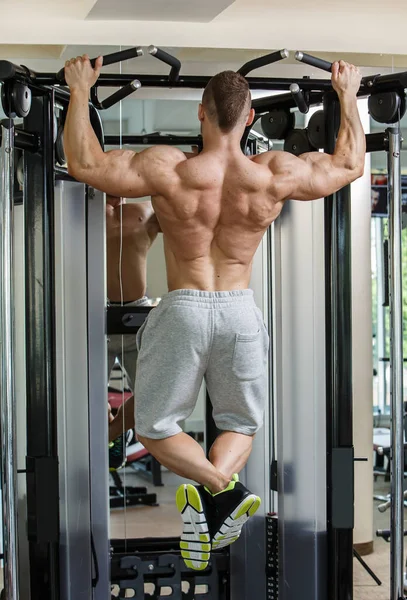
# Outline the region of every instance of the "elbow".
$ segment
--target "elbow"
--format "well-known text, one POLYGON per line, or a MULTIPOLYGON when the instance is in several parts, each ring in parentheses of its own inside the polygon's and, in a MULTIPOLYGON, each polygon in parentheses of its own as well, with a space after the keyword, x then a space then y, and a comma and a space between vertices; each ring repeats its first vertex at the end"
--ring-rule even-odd
POLYGON ((355 176, 354 177, 355 180, 362 177, 364 175, 365 165, 365 161, 363 160, 356 164, 354 171, 355 176))
POLYGON ((356 180, 360 178, 364 175, 365 164, 363 159, 363 161, 358 161, 352 162, 346 165, 345 170, 346 168, 348 182, 351 183, 356 180))
POLYGON ((78 164, 72 161, 68 161, 67 164, 67 170, 69 175, 74 178, 79 180, 78 174, 80 169, 79 168, 78 164))
POLYGON ((67 168, 68 174, 79 182, 86 183, 90 172, 89 169, 86 168, 77 161, 68 161, 67 168))

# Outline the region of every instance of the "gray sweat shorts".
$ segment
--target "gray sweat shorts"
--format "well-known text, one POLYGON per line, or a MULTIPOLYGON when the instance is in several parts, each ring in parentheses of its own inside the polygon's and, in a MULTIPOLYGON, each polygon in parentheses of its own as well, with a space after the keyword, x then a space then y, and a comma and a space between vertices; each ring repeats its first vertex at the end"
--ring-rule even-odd
MULTIPOLYGON (((108 380, 110 379, 111 373, 117 357, 120 363, 123 363, 122 367, 126 370, 133 392, 135 379, 138 352, 137 351, 137 347, 136 334, 116 335, 110 335, 108 339, 108 380)), ((134 301, 124 303, 124 306, 134 307, 137 306, 150 306, 152 301, 146 296, 134 301)), ((121 306, 121 303, 111 302, 111 306, 121 306)))
POLYGON ((218 429, 252 435, 262 426, 267 386, 267 366, 269 339, 260 310, 256 307, 251 290, 223 292, 207 292, 187 289, 174 291, 165 295, 158 306, 151 313, 137 334, 138 359, 135 386, 135 412, 137 433, 141 436, 153 439, 163 439, 181 432, 180 422, 188 418, 194 409, 201 384, 204 378, 213 407, 213 416, 218 429))

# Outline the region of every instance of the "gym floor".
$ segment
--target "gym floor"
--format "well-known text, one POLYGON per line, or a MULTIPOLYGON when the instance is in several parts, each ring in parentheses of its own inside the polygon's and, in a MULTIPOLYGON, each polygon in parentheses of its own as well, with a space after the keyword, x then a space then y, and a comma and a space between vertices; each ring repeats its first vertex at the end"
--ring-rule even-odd
MULTIPOLYGON (((176 490, 182 479, 164 470, 163 475, 164 487, 155 487, 137 475, 128 468, 125 475, 127 485, 138 486, 146 486, 149 492, 156 492, 159 507, 130 507, 125 511, 118 509, 111 511, 111 538, 152 537, 158 536, 167 537, 180 535, 181 519, 176 509, 174 499, 176 490)), ((363 568, 358 561, 354 558, 354 600, 388 600, 390 582, 389 571, 390 545, 380 538, 374 537, 374 553, 363 558, 370 567, 382 581, 382 586, 378 586, 363 568)), ((390 512, 380 513, 377 509, 379 502, 374 502, 374 530, 389 528, 390 512)), ((389 484, 380 480, 375 483, 375 493, 386 495, 389 490, 389 484)))
MULTIPOLYGON (((376 509, 380 502, 374 501, 374 552, 363 558, 370 567, 382 581, 382 586, 377 586, 356 559, 354 561, 354 600, 388 600, 390 587, 390 544, 386 542, 381 538, 375 536, 376 529, 388 529, 390 526, 390 509, 385 513, 381 513, 376 509)), ((389 491, 389 483, 380 478, 374 485, 374 490, 376 494, 385 496, 389 491)), ((405 543, 405 559, 407 550, 405 543)), ((407 517, 405 509, 405 519, 407 517)))
MULTIPOLYGON (((167 537, 180 535, 181 519, 175 507, 174 496, 181 479, 169 472, 163 472, 164 486, 155 488, 134 473, 128 470, 126 474, 126 481, 127 485, 148 487, 148 491, 157 493, 159 507, 135 507, 127 508, 126 511, 118 509, 111 511, 111 538, 152 537, 158 536, 167 537)), ((388 600, 390 580, 389 571, 390 545, 380 538, 374 538, 374 553, 363 558, 370 567, 382 581, 382 586, 378 587, 355 558, 354 562, 354 600, 388 600)), ((382 514, 376 509, 379 502, 375 502, 374 521, 374 530, 389 528, 390 512, 382 514)), ((379 480, 375 485, 375 492, 384 495, 388 492, 389 484, 379 480)), ((0 589, 3 585, 2 568, 0 570, 0 589)))

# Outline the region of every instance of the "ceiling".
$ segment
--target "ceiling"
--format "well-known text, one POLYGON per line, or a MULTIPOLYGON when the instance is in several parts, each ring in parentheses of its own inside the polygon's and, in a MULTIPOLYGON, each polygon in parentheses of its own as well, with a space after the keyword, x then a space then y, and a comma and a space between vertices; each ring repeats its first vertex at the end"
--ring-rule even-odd
POLYGON ((319 52, 372 54, 407 55, 407 2, 403 0, 389 0, 385 3, 381 0, 310 0, 306 3, 300 0, 283 3, 272 0, 0 0, 0 44, 60 45, 72 44, 85 45, 155 45, 167 47, 244 49, 251 50, 285 48, 319 52))
POLYGON ((158 14, 161 21, 202 22, 207 22, 211 21, 229 6, 233 4, 234 0, 186 0, 121 0, 113 2, 110 0, 97 0, 87 17, 88 20, 130 20, 135 21, 146 20, 150 21, 156 19, 158 14))

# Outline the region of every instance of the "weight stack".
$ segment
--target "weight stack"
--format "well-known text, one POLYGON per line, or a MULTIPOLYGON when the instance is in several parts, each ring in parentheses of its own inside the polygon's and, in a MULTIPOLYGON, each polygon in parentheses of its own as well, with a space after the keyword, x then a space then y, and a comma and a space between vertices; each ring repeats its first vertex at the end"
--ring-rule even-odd
POLYGON ((279 570, 278 566, 279 558, 278 529, 278 518, 275 516, 266 516, 266 534, 267 538, 266 543, 267 561, 266 565, 267 583, 267 600, 278 600, 279 596, 279 570))

